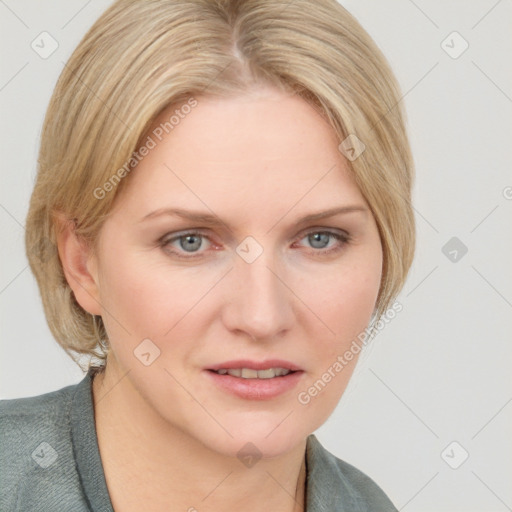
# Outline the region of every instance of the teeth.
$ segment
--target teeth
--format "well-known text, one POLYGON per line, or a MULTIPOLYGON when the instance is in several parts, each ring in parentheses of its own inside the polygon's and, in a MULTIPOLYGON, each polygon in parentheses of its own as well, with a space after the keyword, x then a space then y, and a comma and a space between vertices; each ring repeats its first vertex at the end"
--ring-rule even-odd
POLYGON ((257 377, 261 379, 267 379, 272 378, 276 376, 276 369, 275 369, 269 368, 271 369, 261 370, 257 372, 257 377))
POLYGON ((241 369, 241 374, 240 376, 245 379, 254 379, 258 378, 258 370, 248 369, 243 368, 245 369, 241 369))
POLYGON ((290 373, 290 370, 283 368, 271 368, 263 370, 257 370, 244 368, 242 369, 220 369, 215 372, 222 375, 228 374, 235 377, 240 377, 246 379, 268 379, 281 376, 284 376, 290 373))

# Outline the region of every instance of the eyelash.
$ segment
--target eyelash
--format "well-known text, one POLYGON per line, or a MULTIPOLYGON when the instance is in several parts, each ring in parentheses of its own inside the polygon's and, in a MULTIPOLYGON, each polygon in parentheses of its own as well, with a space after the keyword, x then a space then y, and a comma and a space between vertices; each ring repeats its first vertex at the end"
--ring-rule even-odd
MULTIPOLYGON (((313 248, 312 250, 315 255, 326 256, 341 251, 347 243, 351 242, 351 236, 347 233, 340 233, 328 230, 316 230, 308 231, 295 241, 299 241, 313 234, 324 234, 329 235, 341 244, 329 249, 320 249, 316 250, 313 248)), ((183 252, 179 252, 175 250, 169 250, 170 244, 175 241, 188 236, 199 236, 207 239, 211 241, 208 236, 199 231, 189 231, 170 238, 166 235, 159 240, 159 244, 161 248, 173 254, 172 255, 185 260, 190 260, 199 258, 203 256, 204 252, 187 253, 191 255, 183 256, 183 252)))

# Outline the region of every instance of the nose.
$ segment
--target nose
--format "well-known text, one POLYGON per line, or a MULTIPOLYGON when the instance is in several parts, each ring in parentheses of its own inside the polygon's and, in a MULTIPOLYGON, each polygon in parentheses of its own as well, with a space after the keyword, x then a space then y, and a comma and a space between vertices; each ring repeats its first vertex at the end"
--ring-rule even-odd
POLYGON ((250 264, 240 257, 236 257, 233 269, 230 273, 227 293, 228 297, 223 313, 224 324, 231 332, 244 333, 255 341, 274 341, 294 325, 294 316, 293 301, 295 296, 286 280, 286 273, 281 266, 276 265, 270 251, 265 251, 254 261, 250 264))

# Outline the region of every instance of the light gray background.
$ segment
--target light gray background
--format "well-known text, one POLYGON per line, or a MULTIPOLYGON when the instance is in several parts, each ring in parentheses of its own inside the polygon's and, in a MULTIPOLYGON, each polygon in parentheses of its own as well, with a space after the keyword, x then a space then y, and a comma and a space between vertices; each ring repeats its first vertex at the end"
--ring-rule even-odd
MULTIPOLYGON (((374 346, 366 352, 340 405, 316 435, 330 451, 366 472, 383 487, 400 511, 512 511, 512 375, 511 310, 512 140, 512 8, 510 0, 386 0, 341 0, 342 4, 355 15, 388 57, 402 86, 417 173, 414 195, 418 232, 417 255, 405 288, 398 299, 405 309, 376 337, 374 346), (455 236, 467 247, 468 253, 452 262, 441 250, 455 236), (457 52, 463 42, 450 34, 456 30, 470 46, 456 59, 444 51, 457 52), (463 449, 470 456, 457 470, 449 467, 459 461, 463 449), (459 443, 443 457, 441 453, 453 441, 459 443)), ((1 399, 42 394, 78 382, 84 376, 53 339, 46 324, 36 284, 27 265, 23 242, 25 219, 34 178, 41 125, 51 92, 66 60, 89 27, 112 1, 108 0, 38 2, 34 0, 0 0, 1 40, 0 84, 2 185, 0 191, 1 266, 0 281, 1 346, 0 373, 1 399), (30 46, 42 31, 48 31, 60 46, 44 60, 30 46)))

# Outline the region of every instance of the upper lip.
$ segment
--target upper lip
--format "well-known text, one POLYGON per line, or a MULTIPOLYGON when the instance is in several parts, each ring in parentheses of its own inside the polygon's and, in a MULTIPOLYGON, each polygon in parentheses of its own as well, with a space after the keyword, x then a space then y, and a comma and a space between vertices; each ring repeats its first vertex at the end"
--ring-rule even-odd
POLYGON ((209 370, 232 369, 241 369, 243 368, 257 370, 263 370, 271 368, 283 368, 292 371, 301 371, 301 368, 295 364, 285 360, 274 359, 270 359, 259 362, 251 360, 235 360, 223 362, 206 368, 209 370))

